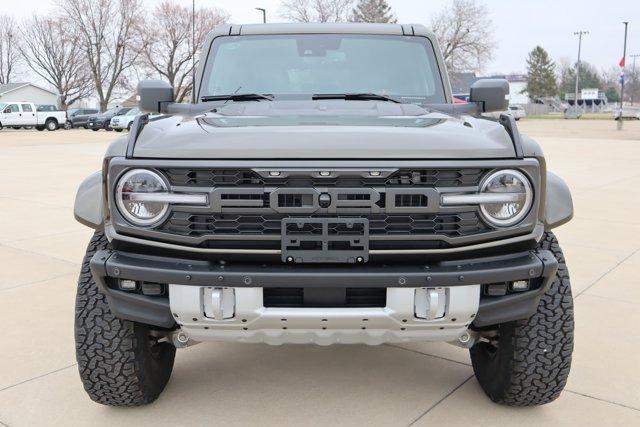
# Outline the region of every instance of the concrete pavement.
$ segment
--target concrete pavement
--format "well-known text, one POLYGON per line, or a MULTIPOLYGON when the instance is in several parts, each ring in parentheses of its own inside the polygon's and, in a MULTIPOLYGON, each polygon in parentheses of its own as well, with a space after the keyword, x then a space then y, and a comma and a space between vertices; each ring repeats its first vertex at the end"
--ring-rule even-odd
POLYGON ((79 267, 91 231, 74 221, 72 209, 76 187, 86 175, 100 168, 101 156, 114 133, 79 130, 48 132, 1 130, 0 135, 0 323, 0 425, 225 425, 270 424, 311 425, 479 425, 640 425, 640 372, 638 368, 640 304, 640 122, 626 122, 624 132, 616 133, 613 121, 522 120, 520 129, 539 140, 544 149, 551 169, 565 178, 572 189, 576 211, 574 220, 556 231, 568 261, 575 299, 576 321, 576 346, 568 388, 556 402, 542 407, 518 409, 496 406, 485 397, 474 378, 467 351, 445 344, 416 344, 375 346, 277 346, 209 342, 179 351, 170 384, 156 403, 147 407, 126 409, 107 408, 91 402, 82 389, 75 361, 73 335, 75 284, 79 267))

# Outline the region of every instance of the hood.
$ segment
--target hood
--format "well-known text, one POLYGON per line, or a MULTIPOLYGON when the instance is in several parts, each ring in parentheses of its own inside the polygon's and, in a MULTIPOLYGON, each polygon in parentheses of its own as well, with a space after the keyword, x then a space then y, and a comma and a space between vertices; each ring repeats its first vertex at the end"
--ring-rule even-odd
POLYGON ((429 112, 415 105, 373 101, 264 101, 256 102, 232 103, 228 106, 212 107, 212 111, 198 116, 169 116, 150 122, 139 135, 133 157, 183 159, 445 159, 512 158, 515 154, 513 144, 505 129, 497 123, 468 116, 455 117, 437 112, 429 112))

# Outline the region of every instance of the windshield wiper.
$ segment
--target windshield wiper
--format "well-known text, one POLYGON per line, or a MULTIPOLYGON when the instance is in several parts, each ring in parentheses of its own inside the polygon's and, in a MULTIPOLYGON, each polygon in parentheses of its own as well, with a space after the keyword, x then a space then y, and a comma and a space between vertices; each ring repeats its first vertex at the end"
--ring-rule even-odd
POLYGON ((402 102, 394 98, 379 94, 371 93, 345 93, 341 94, 314 94, 312 97, 313 100, 341 99, 348 100, 373 100, 386 101, 396 103, 402 103, 402 102))
POLYGON ((211 96, 203 96, 200 100, 204 102, 217 101, 228 101, 230 100, 235 102, 242 101, 264 100, 273 101, 273 95, 253 93, 244 93, 240 94, 219 95, 211 96))

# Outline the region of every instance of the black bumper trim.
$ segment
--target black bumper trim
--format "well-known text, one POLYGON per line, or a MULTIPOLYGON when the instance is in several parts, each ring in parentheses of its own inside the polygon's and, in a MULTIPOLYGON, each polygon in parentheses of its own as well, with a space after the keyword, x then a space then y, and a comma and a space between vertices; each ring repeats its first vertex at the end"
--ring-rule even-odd
POLYGON ((111 289, 106 285, 106 277, 198 286, 254 287, 385 287, 427 287, 472 285, 540 278, 544 278, 542 286, 537 290, 500 297, 481 298, 479 310, 474 322, 475 326, 481 327, 526 318, 535 312, 541 296, 553 279, 558 266, 557 260, 550 251, 532 251, 510 255, 453 262, 449 261, 427 266, 405 265, 353 265, 343 266, 295 265, 213 264, 205 261, 181 260, 106 250, 96 252, 90 263, 94 278, 108 298, 111 309, 117 317, 143 323, 164 327, 172 327, 174 323, 167 298, 150 297, 111 289))

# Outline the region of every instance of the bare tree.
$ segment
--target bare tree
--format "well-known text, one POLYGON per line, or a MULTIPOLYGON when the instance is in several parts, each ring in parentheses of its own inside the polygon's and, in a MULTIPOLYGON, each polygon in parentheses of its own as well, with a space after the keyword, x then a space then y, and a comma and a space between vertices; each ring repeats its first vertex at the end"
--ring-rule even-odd
POLYGON ((193 61, 208 32, 217 25, 227 22, 230 15, 225 11, 218 9, 205 8, 197 10, 195 16, 195 46, 192 42, 192 33, 191 8, 180 5, 172 1, 165 0, 156 7, 149 20, 145 23, 141 36, 144 42, 141 48, 141 57, 144 67, 151 71, 150 75, 158 75, 169 82, 174 88, 176 102, 182 102, 192 90, 192 81, 193 61))
POLYGON ((287 20, 297 22, 347 22, 349 18, 350 13, 354 0, 286 0, 281 3, 280 12, 281 17, 287 20))
POLYGON ((21 61, 19 50, 20 41, 15 20, 11 17, 6 15, 0 15, 0 84, 6 84, 11 82, 16 76, 17 72, 17 68, 21 61))
POLYGON ((76 101, 89 95, 92 91, 92 81, 91 76, 87 69, 86 62, 80 44, 76 43, 74 36, 65 25, 63 20, 54 18, 40 18, 34 15, 30 20, 24 23, 22 32, 23 45, 20 49, 27 65, 39 76, 45 80, 57 90, 60 95, 59 102, 61 108, 65 110, 76 101))
POLYGON ((453 72, 474 71, 481 71, 484 65, 491 59, 495 44, 493 40, 492 24, 487 8, 475 0, 453 0, 451 4, 435 16, 431 22, 431 26, 439 41, 445 61, 449 70, 453 72))
POLYGON ((59 0, 61 7, 65 12, 66 21, 74 33, 78 34, 78 42, 81 46, 91 73, 96 93, 99 99, 101 110, 105 111, 115 91, 122 82, 125 76, 125 72, 135 64, 140 50, 135 44, 140 41, 137 35, 137 27, 140 22, 141 14, 140 0, 59 0))

